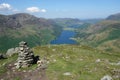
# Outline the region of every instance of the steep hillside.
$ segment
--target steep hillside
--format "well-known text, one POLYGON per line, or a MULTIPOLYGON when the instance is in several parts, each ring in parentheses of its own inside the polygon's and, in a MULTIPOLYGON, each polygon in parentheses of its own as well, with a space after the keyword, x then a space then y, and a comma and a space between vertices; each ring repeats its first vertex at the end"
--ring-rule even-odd
POLYGON ((120 20, 120 13, 116 13, 118 14, 115 14, 108 16, 107 20, 120 20))
POLYGON ((38 18, 32 15, 31 15, 24 13, 18 13, 20 14, 8 15, 0 15, 0 51, 4 51, 8 49, 8 48, 15 47, 17 43, 21 41, 22 40, 26 41, 30 43, 30 46, 40 45, 43 44, 47 44, 58 35, 59 35, 62 29, 61 27, 57 25, 54 21, 45 19, 43 18, 38 18))
POLYGON ((30 79, 37 80, 100 80, 103 76, 108 75, 109 75, 114 78, 112 79, 114 80, 118 80, 120 79, 114 76, 119 76, 120 64, 118 63, 120 60, 120 54, 112 53, 108 53, 91 48, 86 46, 74 45, 49 45, 47 46, 42 46, 34 47, 33 50, 35 54, 40 56, 40 59, 45 57, 46 58, 48 59, 48 67, 42 71, 37 68, 37 65, 34 65, 28 68, 22 69, 17 69, 9 67, 10 66, 12 66, 12 63, 17 59, 17 55, 15 55, 7 59, 0 60, 0 79, 11 80, 26 80, 30 79), (119 72, 114 72, 114 71, 118 71, 119 72), (47 77, 47 79, 44 78, 47 77), (11 74, 8 74, 9 73, 11 74))
MULTIPOLYGON (((76 32, 77 32, 76 39, 80 44, 88 45, 94 47, 98 48, 102 50, 112 51, 116 52, 120 52, 120 22, 119 20, 104 20, 96 24, 91 25, 86 28, 81 29, 80 27, 76 32)), ((106 18, 108 19, 110 17, 106 18)))

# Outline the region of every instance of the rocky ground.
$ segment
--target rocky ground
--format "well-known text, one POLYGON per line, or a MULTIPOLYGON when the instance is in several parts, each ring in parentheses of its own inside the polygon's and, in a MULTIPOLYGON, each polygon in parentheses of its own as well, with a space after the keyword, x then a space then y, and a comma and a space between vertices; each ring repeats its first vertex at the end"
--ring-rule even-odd
MULTIPOLYGON (((10 52, 10 53, 9 55, 7 50, 6 56, 7 54, 6 58, 7 56, 6 60, 9 60, 3 63, 4 68, 2 68, 6 71, 3 71, 2 75, 0 75, 0 80, 47 80, 47 78, 45 72, 46 67, 45 66, 45 59, 40 60, 39 57, 40 56, 34 56, 34 55, 33 51, 29 48, 26 42, 22 41, 19 44, 19 46, 16 52, 17 52, 19 53, 15 53, 13 48, 10 52), (12 62, 11 60, 8 64, 8 62, 11 57, 12 58, 12 62), (13 55, 14 57, 16 54, 16 58, 14 59, 13 55)), ((0 58, 3 59, 3 55, 0 55, 0 58)))
POLYGON ((0 80, 48 80, 47 76, 46 75, 46 69, 42 68, 37 68, 33 70, 26 70, 16 69, 14 65, 13 67, 14 64, 12 63, 8 65, 6 65, 7 71, 8 72, 3 73, 5 74, 0 75, 0 80))

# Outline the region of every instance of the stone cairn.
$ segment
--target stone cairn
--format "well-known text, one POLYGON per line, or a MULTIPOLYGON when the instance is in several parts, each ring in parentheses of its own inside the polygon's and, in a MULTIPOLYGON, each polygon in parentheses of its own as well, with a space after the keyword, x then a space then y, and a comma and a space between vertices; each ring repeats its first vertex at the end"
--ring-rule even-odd
POLYGON ((18 57, 17 62, 16 64, 15 62, 16 68, 23 68, 28 67, 34 63, 34 56, 33 51, 31 51, 29 47, 28 47, 26 42, 22 41, 19 43, 18 57))

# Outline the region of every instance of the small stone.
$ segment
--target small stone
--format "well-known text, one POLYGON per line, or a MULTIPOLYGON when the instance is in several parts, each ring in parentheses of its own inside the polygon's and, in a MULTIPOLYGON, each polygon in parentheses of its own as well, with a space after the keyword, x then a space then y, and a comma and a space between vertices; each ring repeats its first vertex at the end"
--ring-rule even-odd
POLYGON ((64 73, 63 74, 63 75, 68 76, 72 75, 71 74, 70 72, 66 72, 64 73))
POLYGON ((120 61, 116 64, 119 65, 120 65, 120 61))
POLYGON ((24 49, 25 48, 21 47, 20 50, 23 51, 24 49))
POLYGON ((25 70, 23 70, 23 72, 28 72, 25 70))
POLYGON ((53 62, 56 62, 56 59, 53 59, 53 62))
POLYGON ((83 61, 83 59, 78 59, 81 61, 83 61))
POLYGON ((52 49, 52 51, 56 51, 56 49, 52 49))
POLYGON ((98 59, 94 62, 98 63, 101 62, 101 61, 102 60, 98 59))
POLYGON ((27 45, 27 43, 23 41, 22 41, 18 44, 21 46, 27 45))
POLYGON ((22 67, 18 65, 17 66, 16 64, 16 69, 18 69, 22 67))
POLYGON ((14 72, 15 72, 14 68, 13 71, 14 72))

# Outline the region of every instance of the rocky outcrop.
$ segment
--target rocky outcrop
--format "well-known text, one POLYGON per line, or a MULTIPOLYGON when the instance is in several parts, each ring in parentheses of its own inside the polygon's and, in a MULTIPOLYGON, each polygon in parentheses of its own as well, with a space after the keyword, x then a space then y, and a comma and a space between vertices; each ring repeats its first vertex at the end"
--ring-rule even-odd
POLYGON ((19 47, 18 56, 17 63, 15 63, 16 67, 17 68, 21 68, 28 67, 33 64, 35 59, 33 58, 35 58, 33 52, 34 51, 31 51, 29 47, 28 47, 26 42, 23 41, 19 43, 19 47))
POLYGON ((18 53, 19 49, 18 47, 14 48, 11 48, 7 50, 6 54, 9 58, 10 57, 15 54, 18 53))

